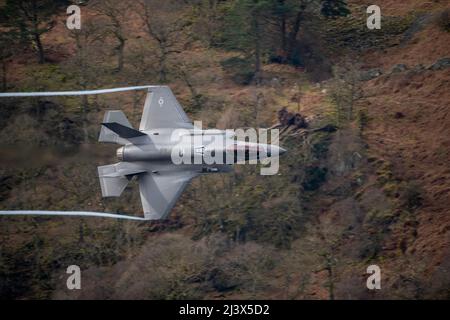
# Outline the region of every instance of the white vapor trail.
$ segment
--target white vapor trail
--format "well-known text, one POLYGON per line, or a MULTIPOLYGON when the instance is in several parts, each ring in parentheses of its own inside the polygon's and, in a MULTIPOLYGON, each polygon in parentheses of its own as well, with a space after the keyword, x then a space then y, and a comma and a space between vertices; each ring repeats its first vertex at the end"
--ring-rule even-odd
POLYGON ((123 87, 118 88, 102 89, 95 90, 73 91, 66 91, 44 92, 10 92, 0 93, 0 97, 28 97, 51 96, 71 96, 90 95, 110 93, 119 92, 148 89, 153 88, 159 87, 152 85, 147 85, 145 86, 123 87))
POLYGON ((6 211, 0 211, 0 215, 18 216, 23 215, 36 215, 59 216, 65 216, 88 217, 95 217, 112 218, 130 220, 146 221, 150 220, 149 218, 132 216, 126 215, 116 214, 101 212, 77 211, 59 211, 37 210, 10 210, 6 211))
MULTIPOLYGON (((0 215, 16 216, 25 215, 35 215, 58 216, 94 217, 113 218, 120 219, 144 221, 150 220, 149 218, 145 218, 125 215, 100 212, 78 211, 59 211, 37 210, 8 210, 6 211, 0 211, 0 215)), ((144 86, 139 86, 92 90, 76 91, 66 91, 44 92, 10 92, 0 93, 0 98, 13 97, 28 97, 51 96, 71 96, 92 95, 128 91, 148 89, 158 87, 153 85, 148 85, 144 86)))

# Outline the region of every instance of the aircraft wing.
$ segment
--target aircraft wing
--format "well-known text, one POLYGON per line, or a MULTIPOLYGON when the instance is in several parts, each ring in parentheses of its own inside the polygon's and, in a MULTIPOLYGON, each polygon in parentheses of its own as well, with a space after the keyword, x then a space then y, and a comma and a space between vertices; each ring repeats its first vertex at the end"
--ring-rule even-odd
POLYGON ((191 171, 165 171, 160 173, 147 173, 139 175, 139 185, 141 200, 144 212, 145 219, 165 219, 192 178, 198 175, 198 173, 191 171))
POLYGON ((185 128, 189 129, 193 128, 192 122, 186 114, 169 87, 166 86, 150 87, 145 102, 139 129, 141 131, 149 130, 157 128, 185 128))

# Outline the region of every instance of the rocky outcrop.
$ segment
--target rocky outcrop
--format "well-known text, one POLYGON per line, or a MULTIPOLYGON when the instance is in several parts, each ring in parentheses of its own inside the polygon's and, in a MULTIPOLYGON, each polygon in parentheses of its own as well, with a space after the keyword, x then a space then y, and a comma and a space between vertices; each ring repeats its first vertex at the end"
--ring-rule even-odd
POLYGON ((307 123, 305 119, 301 114, 289 112, 286 107, 284 107, 278 111, 278 117, 279 123, 283 126, 287 127, 288 126, 293 126, 298 129, 307 127, 307 123))
POLYGON ((436 71, 437 70, 441 70, 445 69, 450 68, 450 58, 446 57, 448 58, 444 58, 440 59, 434 63, 434 64, 427 68, 430 70, 432 70, 436 71))
POLYGON ((395 65, 392 69, 391 73, 400 73, 408 70, 408 67, 404 64, 399 64, 395 65))
POLYGON ((382 75, 383 73, 381 69, 375 68, 377 69, 372 69, 362 72, 360 76, 361 81, 368 81, 376 78, 382 75))

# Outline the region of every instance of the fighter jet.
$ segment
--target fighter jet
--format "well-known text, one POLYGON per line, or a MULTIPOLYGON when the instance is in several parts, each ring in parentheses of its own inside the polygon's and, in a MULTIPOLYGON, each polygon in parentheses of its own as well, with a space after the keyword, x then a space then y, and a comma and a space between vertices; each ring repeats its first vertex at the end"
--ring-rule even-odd
POLYGON ((121 145, 117 150, 117 163, 98 167, 102 197, 119 197, 133 177, 137 177, 144 216, 144 220, 154 220, 166 218, 189 183, 195 177, 202 174, 230 172, 233 164, 254 160, 261 160, 265 158, 276 157, 286 152, 283 148, 273 145, 236 140, 229 132, 215 129, 211 130, 203 130, 195 126, 186 114, 168 86, 144 86, 140 87, 72 92, 28 93, 0 93, 0 97, 72 95, 93 94, 141 89, 148 90, 138 131, 133 128, 123 112, 118 110, 106 111, 100 131, 99 142, 112 143, 121 145))

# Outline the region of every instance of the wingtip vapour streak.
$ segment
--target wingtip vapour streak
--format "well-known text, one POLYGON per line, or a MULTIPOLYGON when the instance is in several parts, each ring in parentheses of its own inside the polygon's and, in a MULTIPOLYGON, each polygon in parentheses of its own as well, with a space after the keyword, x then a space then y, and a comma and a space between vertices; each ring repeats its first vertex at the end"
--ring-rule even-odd
MULTIPOLYGON (((118 110, 110 110, 105 113, 98 142, 117 143, 122 146, 118 163, 98 167, 100 183, 103 197, 118 197, 125 189, 130 176, 138 176, 139 190, 144 214, 144 218, 103 212, 77 211, 44 211, 36 210, 0 211, 0 215, 15 215, 82 216, 124 219, 141 221, 162 219, 166 218, 189 183, 195 177, 205 173, 218 172, 230 172, 229 167, 215 164, 193 164, 189 166, 176 166, 172 159, 165 150, 172 150, 177 147, 175 142, 171 140, 171 133, 179 129, 186 129, 198 133, 204 134, 202 129, 195 126, 187 115, 169 87, 162 85, 147 85, 139 86, 77 91, 33 92, 10 92, 0 93, 0 98, 19 97, 81 96, 130 91, 135 90, 146 90, 147 94, 138 131, 134 129, 122 111, 118 110), (148 136, 147 131, 155 132, 153 138, 136 139, 140 136, 148 136), (128 154, 128 159, 124 157, 124 153, 128 154), (166 134, 159 135, 160 131, 166 134), (125 152, 125 146, 129 152, 125 152)), ((189 150, 196 146, 194 141, 182 143, 182 148, 189 150)), ((226 136, 227 139, 234 140, 232 136, 226 136)), ((228 151, 221 149, 224 154, 228 151)))
POLYGON ((132 216, 102 212, 80 211, 59 211, 37 210, 8 210, 4 211, 0 211, 0 216, 4 215, 7 216, 18 216, 31 215, 35 216, 39 215, 46 216, 64 216, 87 217, 93 217, 112 218, 119 219, 132 220, 145 221, 150 220, 149 218, 132 216))
POLYGON ((51 96, 71 96, 92 95, 128 91, 141 90, 159 87, 160 86, 149 85, 144 86, 124 87, 117 88, 103 89, 92 90, 76 91, 66 91, 44 92, 8 92, 0 93, 0 97, 28 97, 51 96))
MULTIPOLYGON (((7 210, 5 211, 0 211, 0 216, 24 216, 28 215, 37 216, 64 216, 87 217, 93 217, 112 218, 130 220, 144 221, 151 220, 150 218, 132 216, 102 212, 80 211, 60 211, 38 210, 7 210)), ((0 98, 15 97, 38 97, 61 96, 72 96, 93 95, 109 93, 122 92, 148 89, 160 87, 161 86, 149 85, 144 86, 122 87, 118 88, 100 89, 93 90, 73 91, 38 92, 6 92, 0 93, 0 98)))
MULTIPOLYGON (((28 215, 37 216, 64 216, 87 217, 93 217, 112 218, 129 220, 146 221, 151 219, 146 218, 102 212, 80 211, 60 211, 38 210, 8 210, 6 211, 0 211, 0 216, 24 216, 28 215)), ((91 95, 138 90, 148 89, 157 87, 159 86, 148 85, 144 86, 124 87, 119 88, 101 89, 94 90, 74 91, 39 92, 10 92, 0 93, 0 97, 28 97, 51 96, 72 96, 91 95)))

